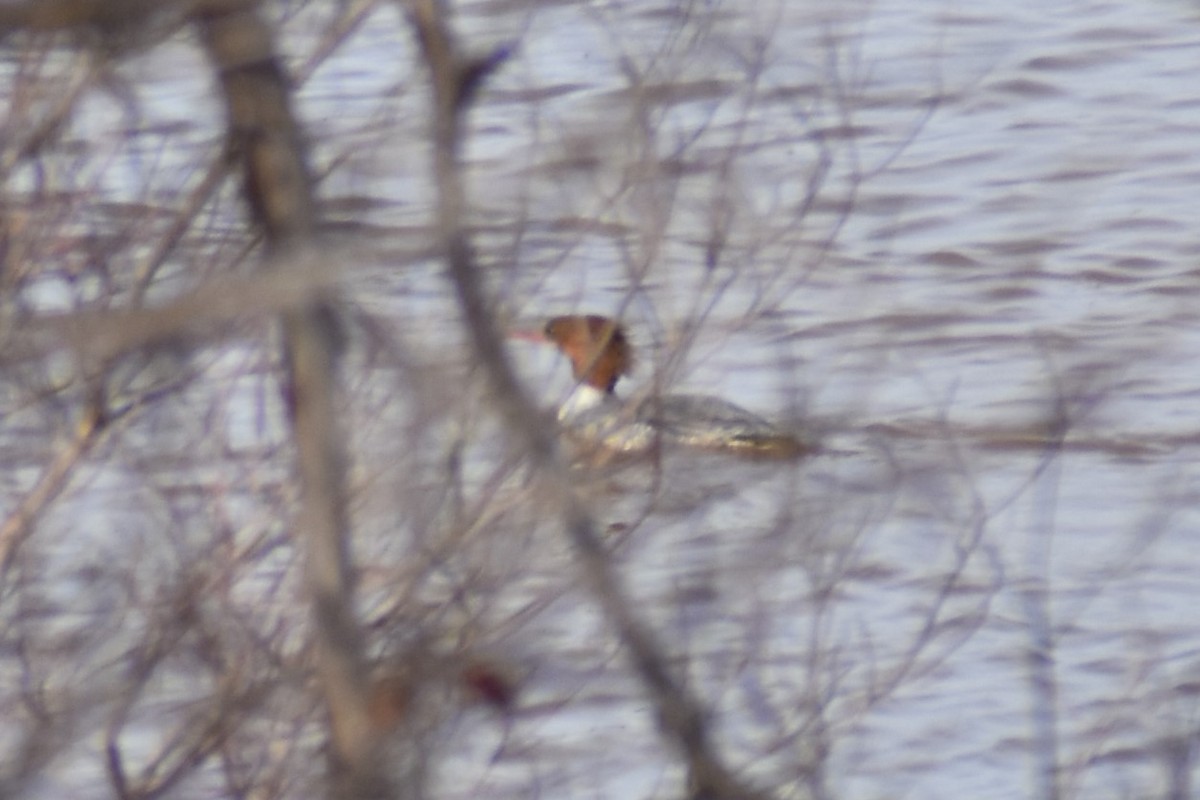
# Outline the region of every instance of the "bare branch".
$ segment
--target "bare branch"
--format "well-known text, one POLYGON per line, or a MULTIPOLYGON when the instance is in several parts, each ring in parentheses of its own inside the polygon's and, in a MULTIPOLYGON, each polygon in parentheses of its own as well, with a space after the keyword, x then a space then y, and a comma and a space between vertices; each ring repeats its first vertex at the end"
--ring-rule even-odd
POLYGON ((176 300, 155 307, 48 315, 11 324, 5 349, 10 361, 39 357, 63 347, 72 351, 85 363, 102 362, 135 350, 202 337, 209 341, 227 330, 228 323, 243 319, 300 310, 325 294, 339 276, 339 264, 345 261, 314 250, 291 258, 276 258, 277 266, 258 275, 244 278, 226 276, 201 285, 176 300))
POLYGON ((657 705, 660 723, 688 761, 691 796, 698 798, 753 798, 759 794, 743 784, 722 764, 711 744, 705 710, 672 673, 665 651, 651 631, 634 613, 602 541, 594 520, 568 480, 570 472, 552 431, 543 421, 535 404, 514 373, 478 274, 464 222, 465 198, 458 158, 461 119, 480 78, 502 61, 505 50, 480 61, 469 61, 459 57, 441 4, 435 0, 413 0, 408 13, 417 32, 433 87, 435 112, 435 169, 438 186, 437 218, 442 247, 475 350, 517 438, 527 449, 554 497, 588 585, 631 658, 635 670, 657 705))
POLYGON ((86 454, 97 442, 107 422, 102 408, 97 402, 89 405, 80 419, 73 437, 58 453, 44 470, 31 491, 26 494, 19 505, 0 525, 0 577, 6 576, 18 548, 33 531, 35 521, 41 514, 59 495, 86 454))
MULTIPOLYGON (((336 422, 336 378, 341 335, 331 301, 319 300, 283 315, 290 412, 298 451, 303 501, 300 529, 306 549, 307 580, 312 596, 318 670, 331 717, 337 779, 331 789, 338 797, 379 796, 386 791, 378 764, 368 705, 368 676, 363 654, 362 634, 355 618, 345 490, 345 460, 336 422)), ((219 76, 227 104, 231 145, 243 164, 246 195, 257 221, 266 232, 268 247, 275 253, 303 252, 315 238, 315 214, 311 180, 300 133, 291 109, 289 87, 273 48, 271 31, 253 7, 235 3, 203 9, 195 15, 198 31, 219 76)))

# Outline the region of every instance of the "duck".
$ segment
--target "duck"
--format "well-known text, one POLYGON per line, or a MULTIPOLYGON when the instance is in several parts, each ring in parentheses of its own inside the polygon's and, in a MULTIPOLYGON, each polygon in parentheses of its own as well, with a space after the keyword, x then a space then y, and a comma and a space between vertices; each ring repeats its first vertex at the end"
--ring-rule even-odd
POLYGON ((799 437, 756 414, 724 399, 705 395, 675 394, 648 397, 634 404, 622 400, 616 391, 619 380, 631 372, 636 358, 624 326, 609 316, 594 314, 573 314, 551 317, 540 329, 514 331, 515 338, 554 345, 569 361, 577 384, 556 412, 559 425, 573 439, 619 453, 631 454, 648 452, 665 444, 763 457, 797 457, 811 449, 799 437))

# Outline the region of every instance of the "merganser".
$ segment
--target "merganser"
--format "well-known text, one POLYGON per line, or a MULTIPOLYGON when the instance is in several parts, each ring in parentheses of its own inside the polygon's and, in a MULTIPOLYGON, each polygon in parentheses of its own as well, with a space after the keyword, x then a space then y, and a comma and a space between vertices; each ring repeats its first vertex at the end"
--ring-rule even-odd
POLYGON ((577 385, 558 411, 558 419, 566 431, 577 439, 602 446, 606 450, 628 453, 647 451, 662 442, 766 456, 788 457, 801 455, 808 449, 802 441, 744 408, 715 397, 688 395, 653 396, 629 407, 614 392, 619 378, 629 373, 633 365, 633 349, 621 324, 601 315, 570 315, 551 318, 540 331, 515 331, 513 337, 554 344, 570 361, 577 385))

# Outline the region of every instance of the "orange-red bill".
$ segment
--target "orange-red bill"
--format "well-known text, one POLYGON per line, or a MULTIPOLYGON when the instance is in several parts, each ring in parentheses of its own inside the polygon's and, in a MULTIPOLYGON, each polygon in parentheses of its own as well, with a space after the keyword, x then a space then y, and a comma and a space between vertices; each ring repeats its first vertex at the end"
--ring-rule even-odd
POLYGON ((541 343, 547 343, 549 342, 543 330, 539 328, 518 328, 516 329, 510 329, 507 333, 507 338, 523 341, 527 341, 541 343))

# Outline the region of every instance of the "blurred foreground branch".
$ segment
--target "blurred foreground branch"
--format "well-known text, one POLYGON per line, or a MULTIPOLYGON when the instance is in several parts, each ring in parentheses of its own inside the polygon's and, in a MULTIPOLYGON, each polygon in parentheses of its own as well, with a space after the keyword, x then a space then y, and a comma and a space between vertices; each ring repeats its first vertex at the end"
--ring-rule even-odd
POLYGON ((335 257, 324 251, 310 250, 303 254, 276 260, 276 266, 252 277, 223 276, 198 286, 177 299, 153 307, 53 314, 9 323, 4 331, 4 351, 9 362, 41 357, 62 347, 87 364, 109 360, 134 350, 199 338, 210 341, 228 328, 229 323, 242 319, 294 311, 312 303, 331 287, 341 273, 337 265, 345 261, 345 253, 335 257))
POLYGON ((440 242, 474 348, 489 377, 501 407, 555 499, 588 584, 620 640, 630 654, 635 670, 656 703, 661 725, 687 759, 691 797, 745 799, 760 796, 733 776, 719 759, 711 743, 706 715, 700 704, 672 674, 664 648, 644 623, 635 615, 607 553, 596 524, 571 484, 569 466, 560 452, 554 430, 545 424, 534 402, 517 379, 509 361, 474 260, 465 225, 466 200, 458 157, 461 140, 461 123, 479 83, 508 56, 504 48, 477 60, 460 57, 446 21, 444 6, 436 0, 411 0, 408 9, 432 81, 435 112, 435 173, 438 185, 437 222, 440 242))
MULTIPOLYGON (((345 488, 345 459, 336 423, 337 367, 341 339, 331 299, 317 297, 302 308, 283 312, 289 407, 298 454, 302 493, 301 519, 297 523, 303 537, 308 588, 312 595, 317 670, 330 713, 335 771, 330 797, 381 797, 389 793, 379 764, 368 705, 368 675, 363 653, 363 637, 355 616, 345 488)), ((300 132, 292 112, 288 82, 274 50, 270 28, 252 5, 233 2, 211 4, 194 14, 198 32, 217 73, 226 102, 231 146, 243 165, 246 197, 272 253, 287 258, 306 252, 315 238, 316 218, 311 179, 300 132)))

